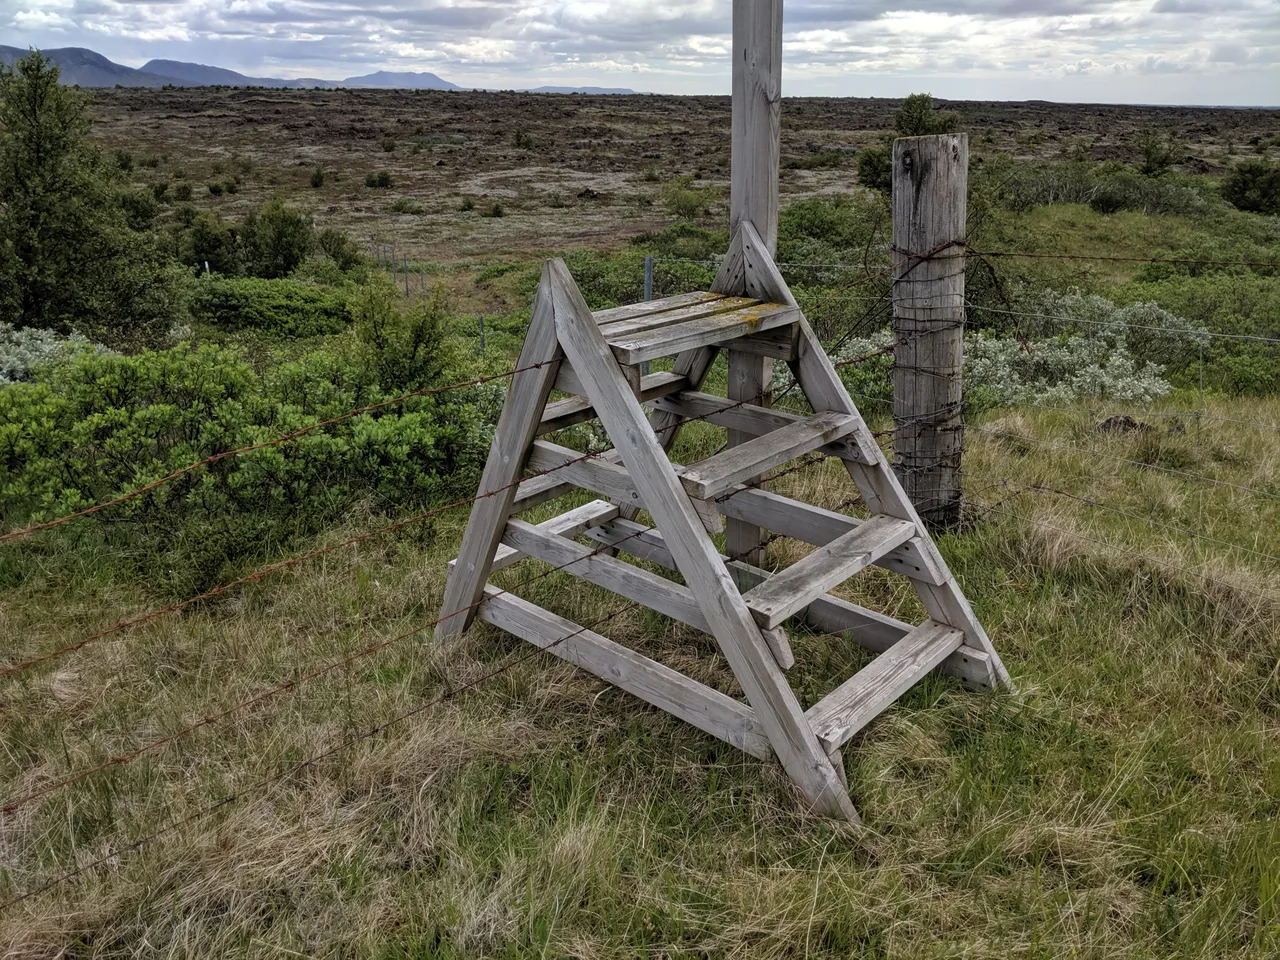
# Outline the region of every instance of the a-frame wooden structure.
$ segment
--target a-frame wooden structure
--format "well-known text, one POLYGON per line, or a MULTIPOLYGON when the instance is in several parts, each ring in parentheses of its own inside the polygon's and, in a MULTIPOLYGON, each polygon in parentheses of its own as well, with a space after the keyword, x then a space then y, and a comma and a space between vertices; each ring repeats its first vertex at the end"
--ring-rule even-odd
POLYGON ((815 812, 856 821, 839 748, 935 667, 976 688, 989 689, 1009 680, 1003 665, 781 276, 753 216, 764 218, 768 237, 776 233, 777 83, 781 52, 781 0, 735 0, 733 238, 712 290, 592 313, 562 261, 546 263, 523 348, 458 558, 452 563, 437 638, 456 636, 477 616, 573 663, 759 758, 776 755, 815 812), (491 572, 527 557, 537 558, 712 635, 742 688, 745 704, 576 624, 486 583, 491 572), (876 659, 805 712, 784 676, 794 661, 783 622, 794 615, 879 653, 876 659), (762 474, 814 451, 842 460, 871 514, 863 521, 788 499, 754 485, 762 474), (930 619, 913 626, 834 597, 829 591, 871 564, 900 573, 912 582, 930 619), (667 454, 681 423, 692 417, 727 428, 729 445, 721 453, 687 467, 672 463, 667 454), (774 360, 787 362, 814 412, 805 416, 769 409, 760 402, 774 360), (591 459, 537 437, 597 416, 615 447, 591 459), (773 575, 756 566, 763 528, 815 545, 805 559, 773 575), (602 497, 535 527, 516 515, 578 487, 602 497), (702 393, 700 384, 721 349, 729 357, 729 398, 702 393), (678 571, 684 586, 617 558, 617 550, 678 571), (721 554, 708 533, 728 517, 728 557, 721 554), (674 356, 673 370, 640 376, 642 362, 674 356), (773 168, 772 192, 757 168, 773 168), (652 528, 636 522, 641 508, 653 518, 652 528), (573 396, 548 404, 553 388, 573 396))

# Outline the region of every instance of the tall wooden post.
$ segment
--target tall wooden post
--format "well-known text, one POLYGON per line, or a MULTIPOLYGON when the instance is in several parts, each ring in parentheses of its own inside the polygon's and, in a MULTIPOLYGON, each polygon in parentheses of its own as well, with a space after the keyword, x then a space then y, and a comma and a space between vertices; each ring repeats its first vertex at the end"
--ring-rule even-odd
MULTIPOLYGON (((733 22, 731 190, 731 236, 744 221, 752 223, 771 255, 775 254, 778 223, 783 0, 733 0, 733 22)), ((732 349, 728 350, 728 399, 767 406, 771 400, 772 360, 732 349)), ((733 518, 727 522, 727 554, 753 564, 761 563, 765 530, 733 518)), ((750 435, 729 429, 726 442, 732 447, 751 439, 750 435)))
POLYGON ((966 210, 968 138, 964 134, 895 139, 893 151, 892 192, 894 252, 893 327, 897 341, 894 379, 895 471, 923 520, 940 527, 958 521, 961 502, 961 459, 963 444, 962 384, 966 210))

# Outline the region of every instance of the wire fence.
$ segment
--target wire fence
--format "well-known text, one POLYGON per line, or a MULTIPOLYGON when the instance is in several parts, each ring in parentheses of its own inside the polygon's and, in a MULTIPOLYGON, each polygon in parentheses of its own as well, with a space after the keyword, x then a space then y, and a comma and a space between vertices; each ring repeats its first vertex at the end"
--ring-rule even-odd
MULTIPOLYGON (((1197 423, 1219 423, 1275 433, 1277 422, 1225 415, 1210 410, 1202 383, 1193 409, 1162 409, 1163 401, 1139 403, 1103 398, 1083 405, 1039 404, 1038 411, 1064 418, 1067 428, 1047 437, 1000 425, 1000 420, 965 425, 998 451, 1002 444, 1027 445, 1050 452, 1065 451, 1126 470, 1155 473, 1196 489, 1225 488, 1259 503, 1264 516, 1280 498, 1280 487, 1250 483, 1114 451, 1103 442, 1121 432, 1155 430, 1140 420, 1191 418, 1197 423), (1138 425, 1105 426, 1116 417, 1128 417, 1138 425)), ((1065 482, 1030 481, 1006 474, 984 492, 1001 491, 1001 500, 970 499, 972 506, 985 514, 1037 527, 1234 590, 1246 589, 1238 583, 1105 536, 1097 536, 1014 507, 1026 497, 1057 501, 1139 525, 1163 535, 1226 550, 1275 569, 1280 558, 1266 545, 1237 542, 1094 495, 1069 490, 1065 482)), ((265 793, 312 767, 429 711, 636 607, 630 601, 543 647, 532 648, 469 680, 449 684, 445 692, 336 742, 279 772, 255 780, 127 842, 114 844, 109 855, 91 858, 15 894, 0 905, 3 911, 92 871, 119 864, 122 857, 248 797, 265 793)), ((820 293, 796 284, 797 301, 828 344, 842 370, 894 355, 905 343, 901 340, 851 356, 838 355, 845 342, 886 325, 895 303, 887 268, 863 264, 779 263, 789 280, 804 272, 838 282, 820 293), (871 284, 886 284, 880 292, 860 292, 871 284)), ((255 707, 276 700, 435 627, 445 618, 436 618, 306 670, 168 732, 6 799, 0 807, 0 823, 57 793, 158 752, 204 729, 234 722, 255 707)), ((97 643, 329 554, 399 531, 487 498, 511 492, 518 484, 612 453, 607 449, 592 452, 508 484, 255 569, 195 596, 117 621, 111 626, 43 653, 0 668, 0 679, 17 677, 97 643)), ((543 366, 537 363, 493 375, 411 393, 354 410, 259 443, 217 453, 98 504, 1 534, 0 543, 15 541, 105 511, 219 461, 291 441, 328 426, 412 399, 510 378, 543 366)), ((653 258, 646 272, 646 290, 654 300, 708 285, 720 262, 653 258)), ((548 567, 499 591, 513 592, 584 562, 647 530, 603 544, 565 563, 548 567)), ((965 306, 1059 327, 1090 326, 1092 321, 1036 312, 969 304, 965 306)), ((1201 344, 1206 331, 1121 323, 1122 327, 1201 344)), ((893 400, 856 392, 853 398, 872 416, 891 421, 893 400)), ((824 457, 814 454, 770 475, 770 481, 816 467, 824 457)), ((1248 262, 1097 257, 1088 259, 1251 266, 1248 262)), ((763 397, 726 403, 683 422, 706 420, 763 397)), ((1280 336, 1220 334, 1221 338, 1276 345, 1280 336)), ((1047 256, 1040 254, 970 251, 981 256, 1047 256)), ((1258 590, 1255 595, 1265 603, 1280 602, 1275 592, 1258 590)), ((839 512, 859 505, 856 495, 836 505, 839 512)), ((888 441, 895 429, 889 426, 874 435, 888 441)), ((766 546, 784 537, 775 533, 766 538, 766 546)), ((468 613, 483 599, 450 616, 468 613)))

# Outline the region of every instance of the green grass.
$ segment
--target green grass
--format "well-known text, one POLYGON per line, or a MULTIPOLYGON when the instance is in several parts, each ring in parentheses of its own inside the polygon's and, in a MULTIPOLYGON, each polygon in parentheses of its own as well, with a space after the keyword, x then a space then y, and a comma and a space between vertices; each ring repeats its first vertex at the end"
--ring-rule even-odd
MULTIPOLYGON (((1226 423, 1200 434, 1092 436, 1085 414, 994 413, 972 430, 966 464, 973 519, 940 543, 1016 680, 1016 693, 981 697, 938 677, 922 682, 843 751, 863 830, 807 816, 778 766, 756 761, 543 654, 483 624, 444 648, 419 634, 137 760, 79 783, 6 817, 0 896, 31 888, 75 864, 118 853, 105 865, 3 913, 0 936, 17 955, 159 952, 175 955, 337 954, 378 957, 1062 957, 1258 957, 1280 949, 1280 752, 1275 739, 1278 569, 1259 554, 1280 555, 1280 501, 1129 464, 1098 468, 1103 454, 1275 491, 1278 434, 1226 423), (289 777, 297 762, 506 665, 508 671, 289 777), (1189 537, 1059 496, 1016 491, 1046 485, 1256 551, 1189 537), (240 790, 247 796, 130 852, 124 845, 240 790)), ((4 685, 3 775, 10 798, 183 726, 275 684, 433 619, 465 514, 458 510, 432 527, 368 543, 267 581, 212 607, 100 642, 4 685)), ((66 589, 76 558, 53 545, 35 555, 40 571, 3 594, 0 619, 14 659, 56 647, 155 603, 144 585, 83 578, 66 589)), ((710 639, 667 620, 628 610, 602 630, 723 690, 737 689, 710 639)), ((793 683, 806 706, 867 659, 843 639, 793 632, 793 683)), ((623 603, 560 572, 521 589, 521 594, 585 624, 623 603)), ((910 620, 923 616, 906 582, 878 569, 847 584, 844 596, 910 620)), ((818 467, 779 480, 782 491, 833 506, 850 493, 842 470, 818 467)), ((1276 423, 1276 401, 1209 405, 1215 415, 1276 423)), ((679 456, 705 455, 720 438, 705 424, 680 442, 679 456)), ((507 587, 546 569, 530 560, 494 577, 507 587)), ((786 539, 772 547, 774 562, 795 560, 805 548, 786 539)), ((334 540, 377 522, 356 514, 334 540)), ((538 520, 570 504, 543 505, 538 520)))

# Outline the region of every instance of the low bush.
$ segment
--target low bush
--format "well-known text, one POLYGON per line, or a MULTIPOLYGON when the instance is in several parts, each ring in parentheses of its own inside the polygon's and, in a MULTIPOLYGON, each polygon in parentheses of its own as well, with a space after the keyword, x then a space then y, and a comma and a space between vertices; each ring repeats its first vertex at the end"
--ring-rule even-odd
POLYGON ((1237 208, 1244 211, 1271 215, 1280 214, 1280 165, 1263 159, 1248 159, 1237 165, 1223 182, 1221 188, 1222 197, 1237 208))
POLYGON ((273 198, 248 215, 238 231, 243 260, 244 272, 251 276, 267 278, 280 278, 288 276, 304 261, 314 248, 315 238, 311 218, 296 208, 290 207, 278 198, 273 198))
POLYGON ((791 160, 786 165, 787 169, 808 170, 833 169, 843 167, 849 158, 848 152, 834 149, 827 149, 814 152, 806 156, 791 160))
POLYGON ((664 184, 661 189, 662 199, 670 215, 683 220, 693 220, 702 215, 712 205, 718 201, 720 194, 715 187, 696 188, 692 186, 694 178, 692 175, 684 175, 664 184))
POLYGON ((80 334, 65 336, 52 331, 32 328, 18 329, 8 323, 0 322, 0 386, 27 380, 42 367, 68 359, 83 350, 105 352, 104 348, 92 344, 80 334))
POLYGON ((424 206, 419 202, 410 198, 401 197, 394 200, 390 206, 390 212, 398 214, 406 214, 419 215, 425 212, 424 206))
MULTIPOLYGON (((428 384, 416 379, 393 385, 383 377, 398 366, 393 354, 407 343, 392 337, 380 345, 357 339, 341 349, 315 351, 261 374, 234 350, 186 345, 132 356, 84 353, 51 367, 34 381, 0 388, 0 510, 9 522, 36 521, 108 499, 217 452, 255 443, 428 384)), ((179 595, 192 594, 234 574, 238 564, 281 550, 332 525, 359 501, 383 510, 419 510, 474 490, 501 401, 501 390, 493 385, 414 399, 322 429, 294 441, 226 459, 191 473, 59 534, 84 545, 91 537, 102 540, 113 555, 157 586, 179 595)), ((22 577, 23 569, 9 556, 0 559, 6 578, 22 577)), ((418 354, 448 355, 438 341, 416 346, 418 354)))
POLYGON ((191 304, 191 312, 194 319, 228 330, 254 329, 285 337, 306 337, 337 333, 349 326, 352 316, 346 295, 286 279, 239 278, 235 279, 207 278, 199 282, 191 304))
POLYGON ((365 178, 365 183, 366 187, 378 189, 388 189, 392 187, 394 182, 390 173, 386 171, 378 171, 367 174, 365 178))
POLYGON ((317 168, 310 174, 310 187, 317 189, 323 187, 325 180, 325 174, 322 168, 317 168))

